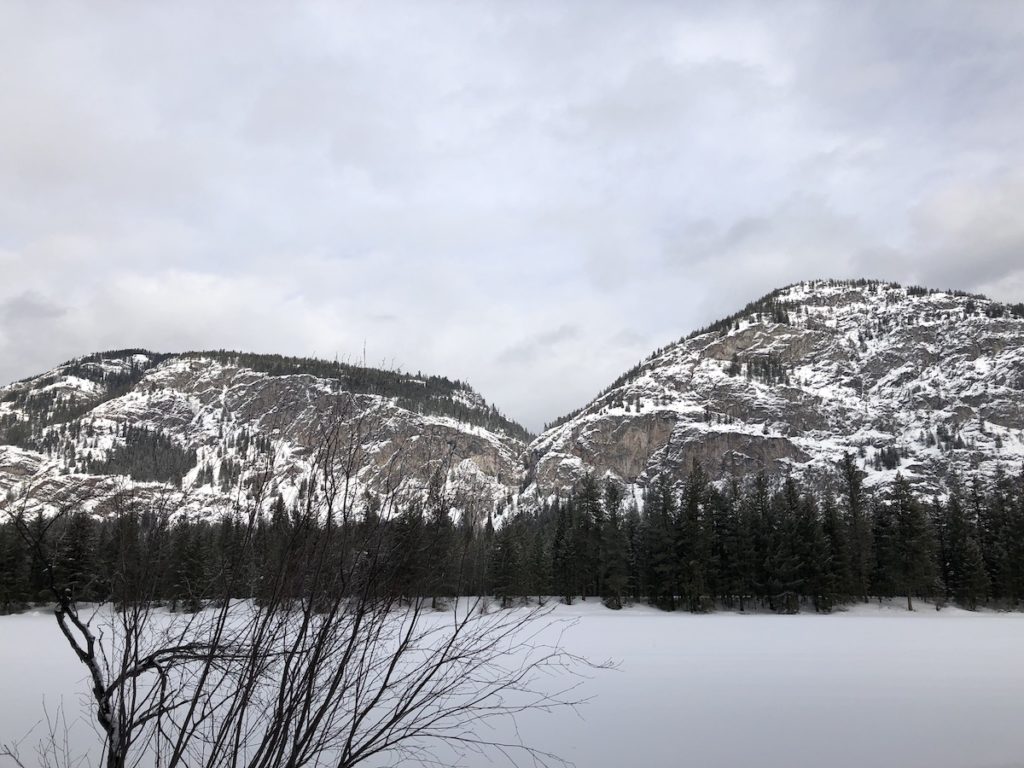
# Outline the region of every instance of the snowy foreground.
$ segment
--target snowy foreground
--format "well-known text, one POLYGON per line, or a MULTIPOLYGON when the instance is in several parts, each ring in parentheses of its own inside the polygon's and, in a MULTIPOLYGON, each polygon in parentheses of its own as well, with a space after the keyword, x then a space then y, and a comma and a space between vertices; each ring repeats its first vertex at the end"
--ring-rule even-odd
MULTIPOLYGON (((524 740, 586 768, 721 766, 870 768, 1005 768, 1024 765, 1024 614, 977 613, 923 606, 914 614, 872 604, 829 616, 711 615, 666 614, 640 605, 616 613, 590 602, 556 608, 555 616, 580 618, 566 636, 567 649, 596 661, 617 660, 617 670, 598 670, 584 685, 583 694, 594 698, 578 711, 520 717, 519 730, 524 740)), ((0 617, 0 743, 22 737, 57 702, 76 715, 84 676, 47 613, 0 617)), ((508 764, 474 756, 462 763, 471 767, 508 764)), ((491 734, 496 741, 514 738, 510 730, 491 734)), ((75 739, 88 738, 89 730, 78 724, 75 739)), ((23 754, 31 753, 31 738, 23 743, 23 754)))

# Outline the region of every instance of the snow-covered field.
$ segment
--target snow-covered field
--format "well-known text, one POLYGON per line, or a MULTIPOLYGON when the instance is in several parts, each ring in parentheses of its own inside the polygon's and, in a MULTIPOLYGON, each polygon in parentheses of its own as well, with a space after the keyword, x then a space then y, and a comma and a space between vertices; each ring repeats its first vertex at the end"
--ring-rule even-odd
MULTIPOLYGON (((668 614, 640 606, 613 613, 592 602, 557 608, 556 615, 580 618, 567 635, 567 648, 597 661, 618 660, 617 670, 598 671, 585 684, 584 693, 595 698, 578 713, 532 714, 519 720, 523 739, 587 768, 722 766, 864 768, 1006 768, 1024 765, 1024 615, 922 609, 913 614, 874 604, 831 616, 709 615, 668 614)), ((44 613, 0 618, 0 743, 20 737, 42 716, 44 698, 50 708, 63 697, 66 709, 76 710, 84 672, 63 644, 52 618, 44 613)), ((467 766, 500 765, 475 756, 467 766)))

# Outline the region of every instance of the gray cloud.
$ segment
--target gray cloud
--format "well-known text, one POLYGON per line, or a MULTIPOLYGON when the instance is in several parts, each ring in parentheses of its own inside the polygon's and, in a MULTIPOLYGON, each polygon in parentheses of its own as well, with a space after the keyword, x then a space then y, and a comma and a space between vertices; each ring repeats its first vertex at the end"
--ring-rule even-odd
POLYGON ((69 357, 108 347, 233 347, 358 359, 390 363, 465 379, 533 428, 586 400, 647 352, 781 284, 813 276, 870 276, 987 291, 1003 299, 1024 299, 1022 220, 1024 151, 1024 10, 1011 3, 733 3, 524 2, 310 2, 280 5, 7 3, 0 16, 0 380, 28 375, 69 357))
POLYGON ((580 337, 580 328, 570 325, 564 325, 549 331, 544 331, 510 346, 501 351, 496 358, 498 363, 518 365, 533 364, 552 354, 558 354, 560 345, 570 344, 580 337))
POLYGON ((55 303, 37 293, 28 291, 13 296, 0 302, 0 319, 13 325, 23 325, 49 321, 64 314, 65 310, 55 303))

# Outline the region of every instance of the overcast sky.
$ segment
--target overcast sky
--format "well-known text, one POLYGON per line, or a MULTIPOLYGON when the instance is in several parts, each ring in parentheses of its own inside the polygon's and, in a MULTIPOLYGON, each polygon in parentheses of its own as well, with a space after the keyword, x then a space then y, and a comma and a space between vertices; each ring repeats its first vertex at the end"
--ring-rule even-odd
POLYGON ((646 353, 782 284, 811 277, 867 276, 985 292, 999 299, 1024 300, 1024 6, 1019 2, 819 3, 538 2, 68 3, 11 0, 0 5, 0 381, 14 380, 91 351, 135 345, 165 351, 219 347, 361 360, 435 373, 465 380, 532 429, 587 400, 646 353))

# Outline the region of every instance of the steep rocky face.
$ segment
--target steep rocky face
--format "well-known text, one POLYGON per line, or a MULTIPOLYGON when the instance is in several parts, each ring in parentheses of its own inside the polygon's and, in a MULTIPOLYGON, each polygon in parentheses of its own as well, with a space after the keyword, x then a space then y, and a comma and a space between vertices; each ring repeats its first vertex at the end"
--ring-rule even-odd
POLYGON ((718 481, 758 471, 787 472, 823 480, 845 451, 855 454, 870 483, 886 483, 900 471, 923 490, 942 491, 948 470, 994 472, 998 466, 1017 469, 1024 458, 1024 307, 1002 305, 980 297, 872 282, 814 281, 776 291, 740 313, 657 353, 580 411, 545 432, 530 445, 527 496, 538 497, 565 490, 588 472, 616 479, 638 491, 662 471, 681 480, 696 459, 718 481))
MULTIPOLYGON (((172 356, 131 350, 83 358, 36 377, 0 389, 0 494, 11 499, 26 488, 55 506, 72 493, 87 496, 85 505, 100 514, 124 491, 165 500, 195 514, 214 514, 229 507, 238 494, 254 494, 257 483, 269 483, 261 495, 294 503, 324 476, 325 448, 332 447, 331 465, 341 474, 352 456, 351 494, 358 496, 365 490, 381 494, 401 483, 403 492, 423 492, 436 476, 449 489, 500 509, 519 486, 522 469, 522 428, 502 417, 465 384, 436 378, 424 379, 339 366, 337 377, 286 372, 292 364, 262 361, 273 373, 254 369, 223 353, 172 356), (388 383, 400 391, 400 396, 388 396, 388 383), (384 382, 376 393, 366 382, 384 382)), ((317 361, 297 361, 296 370, 331 367, 317 361)))

